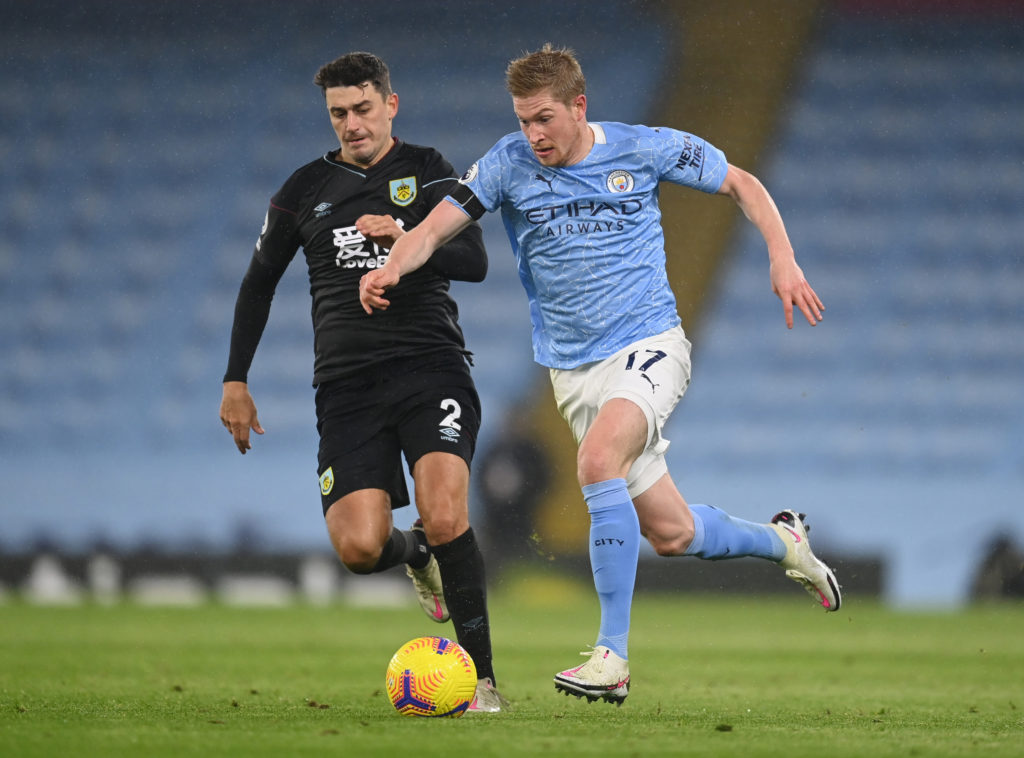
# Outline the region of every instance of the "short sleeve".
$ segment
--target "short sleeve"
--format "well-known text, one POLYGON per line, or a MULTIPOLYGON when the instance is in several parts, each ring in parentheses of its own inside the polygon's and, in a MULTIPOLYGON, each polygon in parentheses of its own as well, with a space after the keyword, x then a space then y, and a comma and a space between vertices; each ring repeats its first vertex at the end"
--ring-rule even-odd
POLYGON ((708 193, 716 193, 724 181, 728 168, 728 164, 724 153, 706 140, 686 132, 662 127, 654 130, 661 159, 661 179, 708 193))

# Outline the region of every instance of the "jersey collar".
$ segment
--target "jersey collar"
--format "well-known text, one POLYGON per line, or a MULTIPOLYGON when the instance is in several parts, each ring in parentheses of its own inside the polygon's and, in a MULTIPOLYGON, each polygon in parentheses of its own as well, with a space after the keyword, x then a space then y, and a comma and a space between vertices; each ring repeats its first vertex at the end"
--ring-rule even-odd
POLYGON ((399 138, 392 136, 392 145, 382 157, 370 167, 363 167, 340 160, 340 147, 325 154, 323 159, 331 164, 345 169, 351 172, 356 173, 364 177, 376 171, 381 167, 391 162, 398 153, 403 143, 399 138))

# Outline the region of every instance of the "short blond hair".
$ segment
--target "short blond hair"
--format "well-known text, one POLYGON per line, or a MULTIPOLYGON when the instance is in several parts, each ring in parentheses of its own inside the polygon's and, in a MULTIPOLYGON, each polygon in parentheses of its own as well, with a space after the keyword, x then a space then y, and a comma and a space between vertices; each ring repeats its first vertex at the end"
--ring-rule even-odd
POLYGON ((548 42, 540 50, 525 54, 510 62, 506 70, 506 88, 513 97, 520 98, 532 96, 543 90, 549 90, 555 99, 568 105, 579 95, 585 94, 586 82, 579 63, 573 50, 566 47, 556 49, 548 42))

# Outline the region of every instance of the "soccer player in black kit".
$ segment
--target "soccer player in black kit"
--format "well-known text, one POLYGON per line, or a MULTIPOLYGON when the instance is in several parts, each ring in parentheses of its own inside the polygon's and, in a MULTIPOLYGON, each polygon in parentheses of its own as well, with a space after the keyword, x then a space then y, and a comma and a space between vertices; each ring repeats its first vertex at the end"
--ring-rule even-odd
POLYGON ((469 470, 480 422, 480 409, 455 304, 448 293, 450 279, 481 281, 488 265, 479 226, 474 225, 447 243, 430 266, 403 280, 395 308, 367 317, 357 294, 362 273, 383 264, 394 241, 418 223, 458 182, 451 165, 435 149, 407 144, 392 136, 392 121, 399 107, 385 62, 370 53, 353 52, 325 65, 315 74, 341 147, 298 169, 274 196, 237 298, 220 417, 242 455, 250 448, 250 430, 263 434, 246 378, 267 319, 276 285, 301 245, 308 265, 314 332, 314 387, 320 445, 318 470, 323 511, 330 540, 344 565, 356 574, 375 573, 405 563, 426 614, 440 623, 451 617, 458 640, 475 661, 479 680, 471 711, 498 712, 507 704, 495 688, 483 559, 468 518, 469 470), (410 532, 394 528, 391 510, 410 503, 401 461, 403 453, 411 472, 420 519, 410 532))

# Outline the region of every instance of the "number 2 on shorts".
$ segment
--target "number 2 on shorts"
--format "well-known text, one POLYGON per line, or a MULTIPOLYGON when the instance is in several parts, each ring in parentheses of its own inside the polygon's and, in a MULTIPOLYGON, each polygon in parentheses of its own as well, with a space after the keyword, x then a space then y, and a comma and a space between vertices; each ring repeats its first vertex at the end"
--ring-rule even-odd
POLYGON ((445 398, 440 405, 441 409, 445 411, 449 411, 448 415, 440 422, 439 426, 452 428, 458 430, 462 429, 457 420, 461 415, 461 407, 455 399, 451 398, 445 398))

